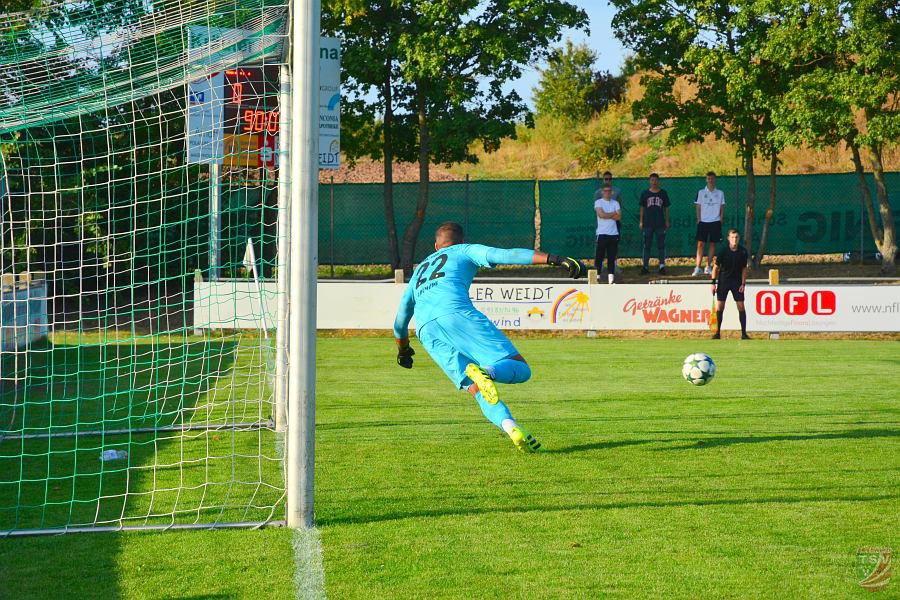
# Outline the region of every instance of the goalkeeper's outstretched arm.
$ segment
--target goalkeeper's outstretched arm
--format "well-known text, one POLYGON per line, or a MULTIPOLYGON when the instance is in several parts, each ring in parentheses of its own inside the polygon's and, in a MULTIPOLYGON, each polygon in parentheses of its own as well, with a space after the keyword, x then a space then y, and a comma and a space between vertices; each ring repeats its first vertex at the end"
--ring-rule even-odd
POLYGON ((491 265, 537 265, 546 264, 565 267, 570 277, 577 278, 582 277, 586 272, 584 265, 579 261, 573 258, 554 255, 527 249, 511 249, 489 248, 485 257, 491 265))

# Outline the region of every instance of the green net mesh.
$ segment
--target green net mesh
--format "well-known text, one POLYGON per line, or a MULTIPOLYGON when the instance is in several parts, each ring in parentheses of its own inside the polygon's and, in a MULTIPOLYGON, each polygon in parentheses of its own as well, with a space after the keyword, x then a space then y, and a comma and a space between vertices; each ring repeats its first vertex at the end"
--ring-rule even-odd
POLYGON ((285 48, 286 4, 260 0, 216 1, 96 1, 54 3, 30 12, 0 15, 0 271, 3 277, 0 364, 0 533, 81 527, 265 522, 281 518, 284 485, 274 423, 275 347, 276 291, 264 279, 277 273, 276 237, 278 168, 260 158, 255 136, 231 136, 211 165, 189 163, 186 118, 190 102, 188 84, 243 65, 263 66, 277 76, 285 48), (203 299, 208 306, 245 302, 253 331, 221 322, 213 329, 195 321, 195 272, 209 276, 211 237, 234 240, 215 255, 220 278, 203 299), (219 197, 223 216, 211 220, 210 201, 219 197), (247 240, 255 249, 252 265, 247 258, 247 240))

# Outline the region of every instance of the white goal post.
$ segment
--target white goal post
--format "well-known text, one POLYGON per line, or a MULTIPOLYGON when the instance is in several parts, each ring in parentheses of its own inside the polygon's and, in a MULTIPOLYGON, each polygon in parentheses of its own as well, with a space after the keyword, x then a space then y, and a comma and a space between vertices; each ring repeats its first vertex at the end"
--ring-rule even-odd
MULTIPOLYGON (((0 354, 0 537, 133 529, 158 529, 313 526, 319 98, 320 0, 212 0, 187 6, 177 0, 160 0, 137 7, 121 0, 63 1, 30 11, 0 15, 0 166, 3 209, 0 230, 0 274, 4 281, 36 280, 42 291, 43 334, 0 354), (250 281, 259 300, 258 333, 240 329, 236 323, 214 330, 195 327, 193 283, 205 278, 250 281), (207 128, 195 119, 207 108, 220 117, 207 128), (260 285, 261 278, 276 279, 273 286, 260 285), (193 146, 198 132, 206 147, 193 146), (229 101, 232 118, 221 117, 229 101), (243 260, 249 238, 254 248, 243 260)), ((204 300, 225 305, 234 300, 223 295, 204 300)))

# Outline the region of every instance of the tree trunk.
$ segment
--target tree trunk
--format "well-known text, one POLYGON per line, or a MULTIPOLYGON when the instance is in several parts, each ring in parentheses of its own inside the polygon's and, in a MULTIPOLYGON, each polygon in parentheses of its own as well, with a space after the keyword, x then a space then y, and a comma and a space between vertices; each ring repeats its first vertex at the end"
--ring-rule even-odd
MULTIPOLYGON (((883 232, 876 219, 873 199, 869 188, 865 178, 865 171, 858 146, 853 139, 848 139, 846 142, 851 151, 862 199, 866 209, 869 226, 878 251, 883 253, 882 248, 883 232)), ((863 257, 860 257, 861 262, 863 257)))
POLYGON ((752 249, 755 211, 754 207, 756 192, 756 187, 754 167, 754 147, 750 146, 744 153, 743 159, 745 171, 747 178, 747 193, 743 241, 745 248, 752 249))
POLYGON ((776 203, 777 171, 778 157, 777 152, 773 152, 771 157, 770 168, 770 186, 769 205, 767 209, 758 247, 753 260, 753 266, 759 266, 762 262, 765 254, 765 250, 771 222, 773 216, 776 203))
POLYGON ((416 89, 419 135, 419 190, 415 214, 413 219, 406 229, 402 244, 401 265, 405 272, 411 274, 417 239, 423 224, 429 197, 429 182, 430 174, 429 170, 430 158, 429 135, 426 111, 426 99, 423 84, 420 80, 416 85, 416 89))
POLYGON ((891 273, 895 270, 895 261, 897 250, 896 229, 893 214, 890 206, 884 174, 884 169, 882 159, 882 149, 880 144, 869 144, 869 149, 872 163, 883 233, 881 249, 882 257, 882 272, 891 273))
POLYGON ((387 70, 383 90, 383 95, 385 102, 385 110, 383 123, 384 189, 384 211, 389 247, 389 258, 392 270, 397 269, 400 263, 398 239, 394 209, 393 192, 393 132, 392 128, 393 120, 391 72, 390 58, 388 58, 387 70))

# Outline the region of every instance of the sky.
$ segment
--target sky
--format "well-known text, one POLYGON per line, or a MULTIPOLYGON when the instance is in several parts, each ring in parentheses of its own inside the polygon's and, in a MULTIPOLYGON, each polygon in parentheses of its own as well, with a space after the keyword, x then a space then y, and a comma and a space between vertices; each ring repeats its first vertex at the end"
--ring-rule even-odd
MULTIPOLYGON (((611 27, 611 21, 615 12, 612 6, 605 0, 568 0, 588 12, 590 34, 586 36, 583 32, 570 30, 564 33, 563 42, 567 37, 576 43, 584 42, 599 55, 596 65, 597 69, 610 71, 616 74, 621 69, 627 52, 613 34, 611 27)), ((511 86, 524 99, 533 107, 533 89, 539 80, 538 68, 543 65, 537 65, 526 69, 523 77, 511 86)))

